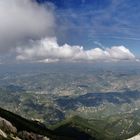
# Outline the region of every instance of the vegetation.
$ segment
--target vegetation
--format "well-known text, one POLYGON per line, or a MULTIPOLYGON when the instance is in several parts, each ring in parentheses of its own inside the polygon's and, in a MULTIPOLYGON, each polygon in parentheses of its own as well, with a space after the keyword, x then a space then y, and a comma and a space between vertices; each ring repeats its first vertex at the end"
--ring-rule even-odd
POLYGON ((65 120, 55 125, 49 126, 48 128, 43 124, 39 122, 25 119, 15 114, 0 108, 0 115, 3 119, 4 118, 10 122, 17 128, 18 132, 22 131, 26 131, 35 133, 49 137, 52 140, 102 140, 121 140, 126 139, 135 135, 139 133, 140 131, 140 127, 138 123, 139 121, 140 123, 140 118, 136 117, 135 115, 129 114, 115 116, 111 116, 103 120, 87 119, 82 118, 78 116, 75 116, 71 118, 65 120))

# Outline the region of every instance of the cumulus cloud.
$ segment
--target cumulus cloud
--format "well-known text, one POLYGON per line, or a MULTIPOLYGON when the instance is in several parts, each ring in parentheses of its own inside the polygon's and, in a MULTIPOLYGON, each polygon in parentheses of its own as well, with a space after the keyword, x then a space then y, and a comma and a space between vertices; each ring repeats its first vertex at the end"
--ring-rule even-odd
POLYGON ((37 41, 32 41, 30 44, 31 47, 29 49, 28 45, 27 47, 19 47, 16 49, 17 55, 17 60, 29 60, 34 61, 49 62, 65 60, 76 61, 82 61, 80 60, 89 61, 99 60, 110 61, 131 60, 135 60, 135 56, 134 55, 130 50, 123 46, 114 46, 110 48, 108 48, 102 49, 97 47, 97 48, 86 50, 81 46, 71 46, 67 44, 65 44, 61 46, 57 43, 57 39, 55 38, 47 38, 37 41))
MULTIPOLYGON (((103 60, 108 61, 131 60, 135 60, 135 56, 130 50, 123 46, 114 46, 110 48, 104 48, 104 46, 98 42, 95 42, 97 48, 86 50, 82 46, 76 45, 73 46, 66 44, 60 46, 57 41, 57 39, 53 36, 55 35, 54 31, 56 26, 55 21, 54 8, 52 4, 47 3, 44 5, 40 5, 33 0, 0 0, 0 55, 1 55, 0 59, 8 59, 12 57, 16 54, 16 60, 25 60, 45 62, 64 61, 66 60, 71 61, 86 61, 103 60), (46 37, 45 39, 39 39, 46 37), (7 55, 4 53, 6 51, 7 55), (9 52, 10 49, 10 54, 9 52)), ((58 33, 60 37, 60 33, 58 32, 58 33)))
POLYGON ((55 25, 55 21, 54 17, 53 10, 52 6, 46 4, 45 6, 37 4, 35 1, 31 0, 0 0, 0 52, 6 51, 12 48, 12 46, 16 46, 17 42, 18 43, 24 42, 26 39, 39 39, 45 36, 50 36, 52 33, 53 35, 53 29, 55 25))

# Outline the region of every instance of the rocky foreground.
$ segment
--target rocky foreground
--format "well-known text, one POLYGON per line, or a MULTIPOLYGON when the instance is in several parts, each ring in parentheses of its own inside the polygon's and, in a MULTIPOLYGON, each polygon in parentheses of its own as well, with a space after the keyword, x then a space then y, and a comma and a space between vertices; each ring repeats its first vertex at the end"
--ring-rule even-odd
POLYGON ((69 119, 63 121, 55 125, 48 128, 43 124, 37 121, 29 120, 26 119, 20 116, 8 111, 1 108, 0 109, 0 140, 127 140, 125 139, 132 140, 139 140, 140 138, 139 131, 140 133, 140 126, 138 125, 137 124, 138 120, 136 118, 135 122, 133 117, 132 114, 125 114, 123 117, 122 115, 117 117, 113 116, 113 118, 109 118, 105 120, 89 120, 91 121, 85 119, 78 116, 75 116, 69 119), (130 122, 131 126, 126 125, 130 122), (124 132, 123 136, 121 133, 124 132), (133 126, 132 122, 134 122, 133 126), (125 129, 128 128, 130 129, 125 129))
POLYGON ((11 122, 10 122, 5 119, 1 117, 0 118, 0 139, 3 140, 1 139, 5 140, 5 139, 9 140, 7 139, 12 140, 23 140, 21 139, 28 140, 48 140, 50 139, 46 137, 38 134, 36 134, 32 132, 24 131, 20 131, 18 132, 16 127, 11 124, 11 122))
MULTIPOLYGON (((53 129, 49 129, 43 124, 37 121, 29 120, 26 119, 20 116, 8 111, 1 108, 0 109, 0 140, 95 140, 92 137, 83 131, 74 126, 76 125, 72 123, 64 124, 62 122, 62 127, 60 124, 60 126, 53 129)), ((78 119, 79 121, 79 118, 75 118, 78 119)))

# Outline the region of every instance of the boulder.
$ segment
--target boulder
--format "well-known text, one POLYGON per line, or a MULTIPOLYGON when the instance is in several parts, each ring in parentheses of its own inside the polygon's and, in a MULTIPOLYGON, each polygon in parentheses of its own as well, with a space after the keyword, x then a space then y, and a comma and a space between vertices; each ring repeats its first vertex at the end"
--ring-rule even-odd
POLYGON ((0 129, 6 133, 13 133, 13 134, 17 133, 17 131, 16 127, 15 127, 8 121, 1 117, 0 118, 0 129))

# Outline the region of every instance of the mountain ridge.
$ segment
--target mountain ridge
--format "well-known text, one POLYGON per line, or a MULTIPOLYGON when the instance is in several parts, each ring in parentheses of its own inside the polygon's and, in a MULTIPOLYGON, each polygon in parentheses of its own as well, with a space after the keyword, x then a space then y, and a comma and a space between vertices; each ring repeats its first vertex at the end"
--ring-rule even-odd
MULTIPOLYGON (((94 119, 90 120, 76 116, 66 119, 54 125, 46 127, 45 125, 37 121, 29 120, 26 119, 18 115, 6 110, 2 108, 0 108, 0 139, 7 140, 30 140, 32 137, 32 140, 121 140, 128 139, 140 133, 140 128, 139 124, 136 123, 139 122, 139 113, 136 117, 131 114, 127 114, 109 117, 104 120, 100 120, 94 119)), ((135 114, 136 113, 140 111, 137 111, 133 113, 135 114)))

